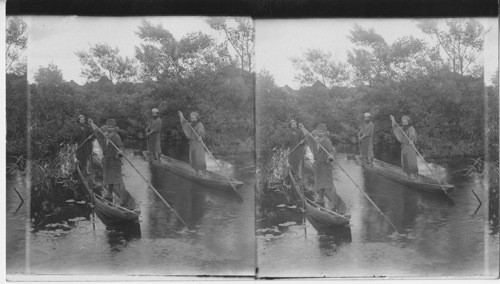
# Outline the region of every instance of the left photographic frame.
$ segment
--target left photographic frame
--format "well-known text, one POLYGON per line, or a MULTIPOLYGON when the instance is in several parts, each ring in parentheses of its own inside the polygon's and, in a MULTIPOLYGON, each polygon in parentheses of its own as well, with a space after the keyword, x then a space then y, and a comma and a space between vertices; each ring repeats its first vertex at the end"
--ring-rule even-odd
POLYGON ((51 280, 56 276, 75 280, 124 279, 141 277, 195 277, 205 275, 216 276, 255 277, 254 203, 255 166, 254 151, 254 24, 250 17, 92 17, 70 16, 7 16, 6 21, 6 93, 7 147, 6 270, 8 280, 51 280))

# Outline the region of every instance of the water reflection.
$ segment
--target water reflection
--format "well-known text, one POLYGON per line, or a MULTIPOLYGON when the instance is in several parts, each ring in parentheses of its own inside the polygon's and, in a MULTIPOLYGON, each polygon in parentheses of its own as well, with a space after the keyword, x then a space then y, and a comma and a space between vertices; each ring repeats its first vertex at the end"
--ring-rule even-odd
MULTIPOLYGON (((212 274, 252 275, 255 268, 254 215, 253 188, 256 179, 252 176, 241 177, 234 166, 225 166, 236 178, 246 183, 238 190, 243 197, 245 203, 238 203, 234 193, 202 186, 146 162, 136 151, 126 149, 125 156, 132 162, 134 167, 124 160, 123 177, 127 189, 141 207, 141 214, 137 223, 120 224, 110 223, 96 216, 94 220, 89 209, 83 211, 73 210, 80 221, 68 222, 71 229, 60 234, 43 231, 35 234, 26 231, 25 206, 15 213, 16 202, 11 186, 8 192, 8 223, 9 227, 7 244, 8 260, 8 273, 25 272, 48 274, 54 273, 85 274, 140 274, 165 275, 180 274, 189 275, 212 274), (147 184, 141 175, 154 186, 158 192, 179 214, 188 224, 189 228, 185 227, 160 198, 147 184), (26 266, 24 255, 30 255, 26 266), (27 235, 30 243, 25 242, 27 235)), ((230 159, 238 160, 238 165, 247 166, 254 163, 252 156, 241 155, 230 159)))
MULTIPOLYGON (((313 220, 307 220, 316 230, 302 232, 307 238, 297 238, 298 230, 282 234, 279 238, 268 241, 261 239, 259 243, 259 269, 262 276, 270 276, 283 275, 284 268, 289 268, 290 264, 280 259, 295 258, 294 270, 287 269, 287 276, 310 276, 314 275, 347 276, 371 276, 375 275, 398 276, 455 276, 490 275, 484 268, 498 263, 498 261, 489 264, 484 261, 493 258, 487 254, 498 256, 498 238, 487 240, 488 231, 487 220, 488 213, 486 208, 477 210, 477 203, 472 193, 473 188, 482 200, 486 200, 487 195, 481 188, 481 184, 474 177, 465 177, 458 170, 467 167, 465 162, 448 165, 429 164, 432 169, 438 169, 438 175, 445 181, 456 186, 456 190, 452 193, 453 203, 445 196, 410 188, 372 172, 366 171, 341 152, 334 157, 363 190, 398 229, 396 232, 380 213, 354 185, 337 166, 334 173, 337 192, 351 208, 352 213, 350 232, 340 232, 336 229, 327 232, 315 225, 313 220)), ((395 164, 399 164, 399 152, 393 154, 386 152, 378 157, 382 160, 395 164)), ((259 226, 271 227, 276 224, 259 222, 259 226)), ((285 218, 278 222, 287 222, 285 218)))
POLYGON ((320 249, 320 253, 324 256, 331 256, 338 252, 340 246, 352 242, 351 226, 334 226, 336 227, 328 226, 324 226, 319 222, 312 218, 308 218, 308 220, 317 232, 318 238, 318 245, 320 249))
POLYGON ((127 223, 111 223, 106 226, 107 236, 108 242, 110 246, 111 251, 118 252, 128 245, 131 241, 137 240, 141 238, 141 230, 139 222, 127 223))
POLYGON ((351 227, 339 227, 341 228, 329 229, 318 229, 318 242, 321 254, 324 256, 332 256, 337 253, 342 245, 352 242, 351 227))

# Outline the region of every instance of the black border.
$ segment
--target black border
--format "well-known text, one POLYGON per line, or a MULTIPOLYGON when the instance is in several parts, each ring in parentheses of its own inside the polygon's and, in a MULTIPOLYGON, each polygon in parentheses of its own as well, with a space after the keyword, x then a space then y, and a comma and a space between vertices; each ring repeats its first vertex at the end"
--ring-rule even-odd
POLYGON ((6 7, 6 15, 69 15, 92 16, 178 16, 182 15, 203 16, 249 16, 255 18, 314 18, 335 17, 354 18, 369 17, 373 18, 442 17, 497 17, 499 13, 498 0, 7 0, 6 7))

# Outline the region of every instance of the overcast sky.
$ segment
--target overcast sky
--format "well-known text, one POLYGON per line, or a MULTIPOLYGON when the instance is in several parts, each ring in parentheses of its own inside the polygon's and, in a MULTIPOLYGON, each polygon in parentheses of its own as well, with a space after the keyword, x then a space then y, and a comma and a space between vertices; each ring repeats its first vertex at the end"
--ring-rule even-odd
POLYGON ((141 42, 135 33, 142 20, 146 19, 154 24, 162 24, 164 28, 171 32, 178 41, 187 33, 199 31, 213 36, 218 39, 222 39, 219 33, 211 29, 204 21, 203 17, 124 17, 120 18, 100 17, 60 17, 50 16, 42 17, 38 16, 26 18, 31 28, 29 47, 28 72, 29 79, 33 81, 33 76, 40 66, 47 66, 51 61, 62 70, 64 80, 68 81, 73 80, 81 85, 85 80, 81 75, 82 66, 74 52, 78 50, 89 50, 90 44, 101 43, 108 43, 111 47, 120 49, 120 55, 134 57, 134 50, 141 42))
MULTIPOLYGON (((432 40, 429 36, 421 32, 416 25, 416 21, 408 19, 289 19, 283 20, 256 20, 256 71, 267 70, 273 75, 276 83, 280 86, 288 85, 296 89, 300 86, 294 79, 294 70, 290 58, 301 55, 306 50, 312 48, 318 48, 332 53, 336 60, 347 62, 347 51, 351 50, 354 46, 347 37, 355 23, 367 29, 374 28, 376 33, 380 34, 389 44, 401 37, 412 35, 417 38, 432 40)), ((497 22, 493 19, 481 19, 483 25, 495 28, 490 31, 486 40, 485 54, 489 60, 485 60, 488 64, 485 68, 487 73, 485 78, 490 78, 496 68, 498 60, 498 29, 497 22)))
MULTIPOLYGON (((134 57, 134 48, 141 43, 135 32, 144 18, 155 24, 161 23, 178 40, 188 33, 198 31, 211 35, 220 40, 222 36, 207 25, 202 17, 124 17, 120 18, 100 17, 75 17, 38 16, 25 18, 31 27, 28 57, 29 80, 33 81, 33 76, 40 66, 47 66, 51 61, 62 70, 64 79, 68 81, 73 80, 80 84, 86 81, 81 75, 81 65, 75 53, 78 50, 88 49, 90 44, 107 43, 112 47, 119 47, 121 55, 134 57)), ((409 19, 314 19, 259 20, 255 21, 256 31, 256 71, 267 70, 273 75, 277 84, 281 86, 288 85, 298 89, 299 85, 294 79, 294 72, 290 58, 301 54, 309 48, 319 48, 332 53, 337 60, 346 61, 348 51, 354 47, 347 37, 355 23, 367 28, 373 28, 390 44, 399 37, 412 35, 418 38, 430 40, 429 36, 422 33, 416 26, 416 22, 409 19)), ((497 67, 498 57, 498 27, 495 19, 481 19, 482 24, 492 28, 485 41, 485 66, 486 78, 489 79, 497 67)))

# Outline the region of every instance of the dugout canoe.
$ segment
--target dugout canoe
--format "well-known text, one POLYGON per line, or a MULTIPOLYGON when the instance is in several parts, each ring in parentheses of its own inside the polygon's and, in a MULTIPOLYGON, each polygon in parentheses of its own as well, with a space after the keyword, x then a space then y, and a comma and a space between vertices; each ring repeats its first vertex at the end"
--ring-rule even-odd
MULTIPOLYGON (((140 213, 139 211, 134 211, 121 207, 106 200, 99 195, 91 189, 90 184, 92 181, 92 188, 98 187, 96 189, 100 192, 103 186, 102 181, 94 180, 91 181, 89 176, 84 176, 79 166, 77 166, 77 170, 78 176, 82 183, 89 197, 88 203, 92 203, 92 196, 94 204, 95 211, 98 216, 104 224, 115 223, 133 222, 137 222, 139 217, 140 213)), ((94 173, 97 170, 93 169, 94 173)), ((97 175, 93 175, 94 177, 97 175)))
POLYGON ((441 181, 441 186, 438 181, 430 177, 419 174, 419 181, 413 181, 408 179, 407 175, 402 168, 389 163, 384 162, 374 158, 373 161, 373 166, 363 162, 360 155, 355 155, 357 163, 367 170, 373 172, 377 173, 383 176, 392 180, 413 188, 439 194, 444 194, 443 187, 447 194, 454 190, 455 186, 442 182, 441 181))
POLYGON ((197 183, 215 188, 227 190, 234 191, 233 187, 237 188, 241 187, 244 183, 240 181, 233 179, 229 182, 228 178, 220 174, 206 170, 208 177, 198 175, 194 169, 192 168, 190 164, 161 154, 161 161, 153 160, 152 162, 147 151, 143 151, 143 156, 145 160, 161 167, 178 175, 197 183))
POLYGON ((344 214, 339 214, 323 207, 319 205, 305 196, 302 189, 296 181, 290 170, 288 173, 293 187, 301 197, 301 198, 304 203, 306 212, 306 216, 312 224, 316 224, 318 226, 325 227, 344 226, 349 224, 351 216, 348 213, 344 214))

